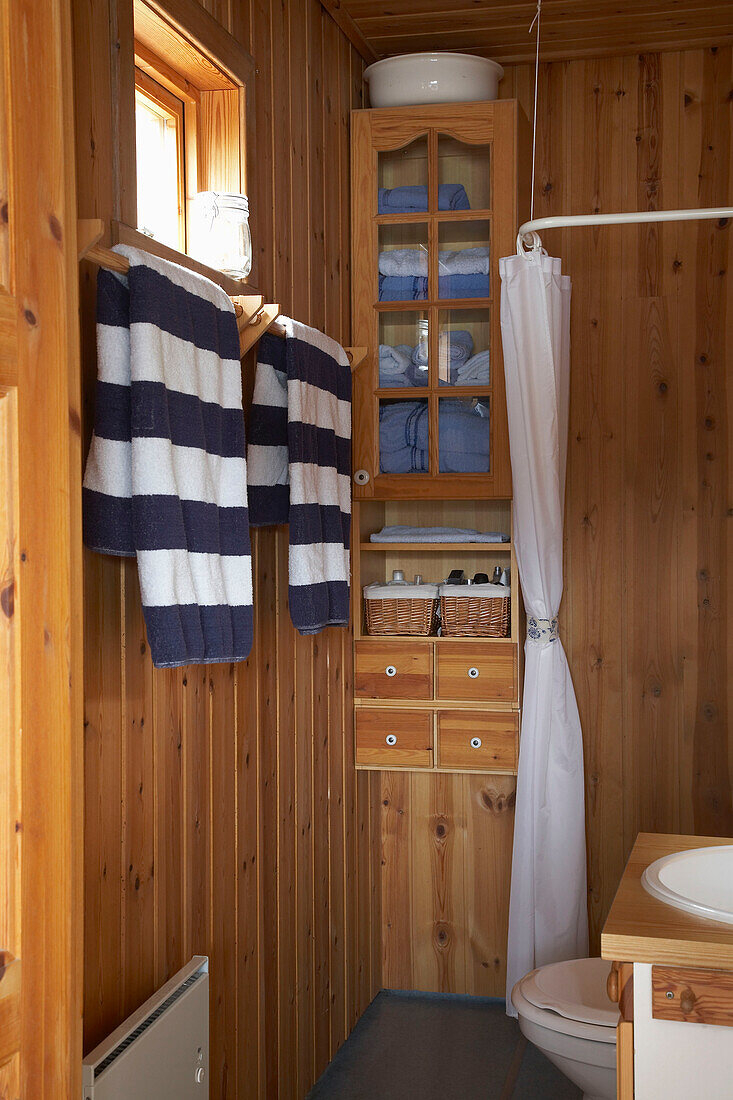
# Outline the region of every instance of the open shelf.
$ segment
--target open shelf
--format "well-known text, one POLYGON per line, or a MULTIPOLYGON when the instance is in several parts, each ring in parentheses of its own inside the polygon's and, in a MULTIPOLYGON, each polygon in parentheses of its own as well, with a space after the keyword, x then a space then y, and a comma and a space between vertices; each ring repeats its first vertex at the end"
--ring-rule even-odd
POLYGON ((501 552, 511 554, 512 544, 508 542, 499 543, 481 542, 467 542, 463 543, 455 542, 436 543, 414 542, 377 542, 365 541, 360 544, 361 551, 403 552, 407 553, 444 552, 464 552, 474 554, 501 552))

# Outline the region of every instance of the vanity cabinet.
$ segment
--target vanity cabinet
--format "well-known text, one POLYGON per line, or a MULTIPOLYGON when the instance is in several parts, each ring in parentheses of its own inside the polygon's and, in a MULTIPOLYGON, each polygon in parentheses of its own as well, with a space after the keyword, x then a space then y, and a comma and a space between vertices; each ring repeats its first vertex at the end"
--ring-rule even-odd
POLYGON ((733 1097, 733 926, 683 911, 652 896, 643 886, 643 872, 658 859, 685 851, 733 844, 733 838, 640 834, 637 838, 602 933, 600 954, 609 961, 608 996, 619 1005, 620 1020, 617 1029, 617 1100, 687 1100, 691 1097, 733 1097))
POLYGON ((517 227, 527 214, 530 144, 526 119, 515 101, 357 111, 352 113, 352 339, 369 350, 353 377, 353 617, 355 629, 355 751, 357 768, 512 773, 517 768, 523 619, 513 548, 510 463, 499 315, 499 258, 515 252, 517 227), (390 581, 393 569, 432 582, 444 581, 452 569, 491 575, 497 566, 511 573, 509 629, 506 636, 369 636, 362 591, 365 585, 390 581), (370 537, 386 526, 455 528, 504 533, 508 542, 376 543, 370 537))

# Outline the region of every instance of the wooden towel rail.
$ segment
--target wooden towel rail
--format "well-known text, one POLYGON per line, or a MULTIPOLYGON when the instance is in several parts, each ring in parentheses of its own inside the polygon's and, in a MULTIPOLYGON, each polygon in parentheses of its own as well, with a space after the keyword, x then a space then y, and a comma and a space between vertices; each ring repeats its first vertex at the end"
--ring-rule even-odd
MULTIPOLYGON (((244 356, 259 340, 266 331, 281 337, 285 337, 285 328, 276 321, 281 311, 278 303, 265 303, 264 295, 255 293, 240 294, 231 292, 235 287, 234 281, 211 269, 158 243, 128 226, 118 223, 112 223, 112 233, 119 243, 129 243, 205 275, 225 289, 233 301, 240 339, 240 358, 244 356)), ((129 262, 126 257, 99 243, 106 232, 106 223, 101 219, 78 219, 78 258, 92 262, 109 270, 125 273, 129 270, 129 262)), ((367 347, 351 347, 344 348, 353 373, 366 357, 367 347)))

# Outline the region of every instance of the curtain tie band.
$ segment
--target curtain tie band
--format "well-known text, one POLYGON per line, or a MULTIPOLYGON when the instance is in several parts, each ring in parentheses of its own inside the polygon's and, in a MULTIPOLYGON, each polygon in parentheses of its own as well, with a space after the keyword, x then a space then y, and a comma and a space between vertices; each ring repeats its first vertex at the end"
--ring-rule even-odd
POLYGON ((558 618, 547 619, 528 617, 527 624, 527 637, 532 640, 539 643, 550 642, 555 642, 558 638, 558 618))

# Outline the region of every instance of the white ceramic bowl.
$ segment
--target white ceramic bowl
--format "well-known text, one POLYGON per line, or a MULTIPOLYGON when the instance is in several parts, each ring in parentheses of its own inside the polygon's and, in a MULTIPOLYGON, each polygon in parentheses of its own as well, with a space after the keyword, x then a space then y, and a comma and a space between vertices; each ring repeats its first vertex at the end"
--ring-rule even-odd
POLYGON ((498 83, 504 74, 502 66, 492 60, 468 54, 438 51, 400 55, 383 59, 369 66, 364 73, 364 79, 368 82, 371 106, 376 108, 441 103, 496 100, 498 91, 498 83))

